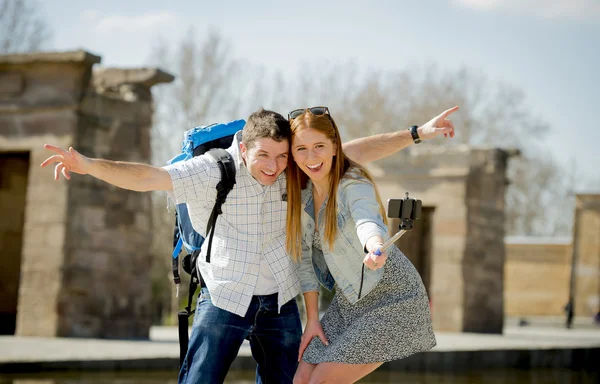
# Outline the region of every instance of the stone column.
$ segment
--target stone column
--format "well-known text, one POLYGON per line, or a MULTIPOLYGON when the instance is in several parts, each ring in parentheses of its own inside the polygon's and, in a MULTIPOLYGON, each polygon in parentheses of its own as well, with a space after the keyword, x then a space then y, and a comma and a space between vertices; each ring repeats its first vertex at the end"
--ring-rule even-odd
POLYGON ((592 318, 600 309, 600 194, 577 194, 576 199, 576 207, 573 240, 574 273, 575 281, 575 316, 592 318))
POLYGON ((506 176, 509 152, 497 149, 473 149, 470 154, 470 168, 467 180, 467 192, 465 201, 467 209, 467 232, 464 256, 462 262, 464 286, 463 332, 503 333, 504 308, 505 218, 504 204, 506 188, 508 184, 506 176))
MULTIPOLYGON (((148 338, 151 324, 151 262, 149 254, 152 241, 151 210, 151 194, 123 190, 91 177, 75 175, 70 182, 67 232, 63 270, 64 281, 58 305, 62 315, 57 334, 64 336, 115 338, 148 338)), ((127 69, 105 68, 94 71, 93 88, 86 93, 79 110, 80 117, 76 132, 75 147, 88 156, 128 162, 150 163, 150 132, 152 124, 153 101, 150 89, 154 84, 173 81, 173 76, 156 69, 127 69)))

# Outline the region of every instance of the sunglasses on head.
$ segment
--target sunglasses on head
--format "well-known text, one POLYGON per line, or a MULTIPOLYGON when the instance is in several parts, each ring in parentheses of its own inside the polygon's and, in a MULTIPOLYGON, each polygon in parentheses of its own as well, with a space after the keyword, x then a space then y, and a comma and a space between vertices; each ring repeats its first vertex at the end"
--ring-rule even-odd
POLYGON ((288 113, 288 121, 290 121, 294 119, 308 111, 314 115, 322 115, 326 114, 330 115, 330 113, 328 107, 321 106, 317 106, 317 107, 306 108, 296 109, 288 113))

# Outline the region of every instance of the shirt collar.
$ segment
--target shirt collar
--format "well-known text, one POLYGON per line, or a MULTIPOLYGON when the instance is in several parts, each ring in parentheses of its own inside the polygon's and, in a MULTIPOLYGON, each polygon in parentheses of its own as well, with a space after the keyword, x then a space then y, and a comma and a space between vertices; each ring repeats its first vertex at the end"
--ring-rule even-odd
POLYGON ((238 169, 245 165, 244 162, 240 149, 240 145, 242 138, 242 132, 241 130, 237 132, 236 132, 234 136, 234 138, 231 145, 229 149, 229 152, 233 155, 236 160, 237 165, 238 169))

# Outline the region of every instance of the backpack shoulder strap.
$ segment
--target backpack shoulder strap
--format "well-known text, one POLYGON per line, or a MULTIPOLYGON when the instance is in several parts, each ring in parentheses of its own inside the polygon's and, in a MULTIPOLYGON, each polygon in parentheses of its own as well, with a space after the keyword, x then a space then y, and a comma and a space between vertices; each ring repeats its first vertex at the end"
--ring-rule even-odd
POLYGON ((235 184, 236 169, 233 157, 229 152, 224 149, 220 148, 213 148, 207 152, 210 156, 214 158, 221 172, 221 181, 217 185, 217 189, 218 193, 224 194, 225 199, 227 195, 231 190, 235 184), (222 192, 219 190, 222 189, 222 192))
POLYGON ((206 262, 210 264, 210 256, 212 243, 212 239, 214 234, 214 228, 217 218, 222 212, 221 206, 225 201, 228 194, 233 188, 235 184, 235 180, 236 170, 234 160, 231 154, 225 150, 220 148, 215 148, 207 152, 210 156, 214 158, 221 172, 221 179, 216 188, 217 190, 217 197, 207 225, 208 245, 206 257, 206 262))

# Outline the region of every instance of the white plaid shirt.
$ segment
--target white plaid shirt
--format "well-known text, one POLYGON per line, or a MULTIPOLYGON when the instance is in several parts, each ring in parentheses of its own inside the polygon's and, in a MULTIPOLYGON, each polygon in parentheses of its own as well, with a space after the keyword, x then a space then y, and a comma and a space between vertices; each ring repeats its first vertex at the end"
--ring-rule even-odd
MULTIPOLYGON (((211 300, 215 306, 241 316, 245 316, 253 295, 258 279, 261 256, 265 258, 277 282, 279 308, 300 293, 300 286, 297 274, 297 266, 285 250, 285 233, 287 204, 285 200, 286 184, 285 174, 280 175, 272 186, 263 186, 251 175, 245 166, 239 152, 241 131, 236 134, 232 146, 226 150, 236 159, 236 183, 222 207, 223 214, 217 218, 211 251, 211 262, 206 264, 206 251, 209 240, 204 241, 198 261, 198 267, 211 294, 211 300)), ((204 155, 165 167, 172 179, 176 203, 187 203, 189 215, 194 229, 205 238, 208 220, 216 199, 216 185, 221 179, 220 171, 214 159, 208 155, 204 155)))

